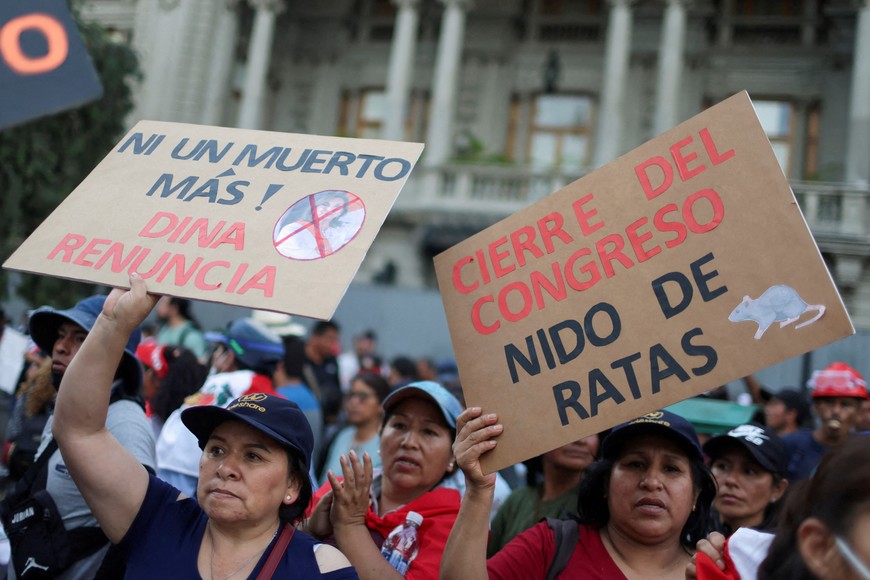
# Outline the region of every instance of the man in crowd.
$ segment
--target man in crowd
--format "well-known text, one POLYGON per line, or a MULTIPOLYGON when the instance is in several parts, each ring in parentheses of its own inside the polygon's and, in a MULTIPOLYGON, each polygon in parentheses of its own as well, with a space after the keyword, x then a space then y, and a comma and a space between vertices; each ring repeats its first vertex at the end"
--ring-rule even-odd
POLYGON ((342 394, 340 383, 337 357, 340 351, 340 328, 334 321, 319 321, 313 327, 304 348, 306 363, 304 369, 304 381, 319 399, 323 412, 325 425, 332 425, 337 424, 342 405, 342 394))
POLYGON ((156 312, 162 324, 157 333, 156 338, 158 343, 175 346, 182 346, 193 352, 201 362, 205 362, 207 354, 208 344, 203 333, 196 323, 191 312, 191 300, 169 296, 163 296, 158 302, 156 312))
POLYGON ((857 424, 861 403, 868 398, 865 380, 853 367, 841 362, 834 362, 824 369, 815 371, 808 384, 812 389, 813 407, 819 424, 814 430, 802 429, 783 438, 788 454, 788 480, 792 482, 810 477, 824 454, 830 449, 841 445, 845 442, 857 424))
POLYGON ((765 422, 780 438, 793 433, 804 427, 810 416, 809 405, 805 395, 794 389, 784 389, 777 392, 765 393, 767 397, 764 407, 765 422))
POLYGON ((381 374, 382 359, 377 353, 377 336, 373 330, 368 329, 355 336, 353 340, 353 351, 342 353, 338 358, 339 370, 342 389, 345 393, 349 391, 351 379, 360 371, 366 371, 381 374))
POLYGON ((273 377, 273 383, 277 392, 281 395, 297 404, 308 420, 314 437, 312 457, 318 457, 321 449, 321 438, 323 430, 323 415, 321 407, 317 399, 304 381, 304 369, 306 362, 304 347, 305 343, 297 336, 287 335, 282 337, 284 348, 284 356, 277 364, 273 377))
MULTIPOLYGON (((22 577, 28 569, 37 569, 61 579, 94 578, 102 563, 104 573, 113 578, 117 573, 112 558, 106 558, 109 544, 65 467, 63 458, 51 436, 52 417, 48 417, 38 455, 51 453, 38 469, 41 474, 33 485, 22 485, 6 498, 2 507, 6 529, 13 546, 13 556, 8 569, 8 578, 22 577), (21 506, 21 501, 31 501, 42 488, 46 490, 57 507, 51 518, 59 518, 72 549, 67 562, 39 534, 39 525, 49 510, 42 510, 32 522, 27 515, 35 509, 21 506)), ((156 465, 153 433, 145 415, 140 395, 142 374, 135 352, 140 336, 137 329, 131 336, 118 367, 113 385, 105 428, 153 474, 156 465)), ((60 389, 63 376, 102 311, 106 296, 93 296, 83 300, 68 310, 59 310, 46 306, 37 310, 31 315, 29 323, 32 339, 43 352, 51 353, 51 373, 53 386, 60 389)))

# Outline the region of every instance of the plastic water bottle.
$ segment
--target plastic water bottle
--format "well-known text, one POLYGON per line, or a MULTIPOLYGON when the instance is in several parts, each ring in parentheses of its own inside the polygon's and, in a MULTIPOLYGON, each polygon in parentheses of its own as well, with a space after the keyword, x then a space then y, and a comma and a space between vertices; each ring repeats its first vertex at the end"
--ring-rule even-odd
POLYGON ((405 575, 411 563, 418 554, 419 546, 417 532, 423 520, 423 516, 416 512, 410 511, 406 516, 405 522, 392 530, 382 545, 381 552, 385 558, 400 574, 405 575))

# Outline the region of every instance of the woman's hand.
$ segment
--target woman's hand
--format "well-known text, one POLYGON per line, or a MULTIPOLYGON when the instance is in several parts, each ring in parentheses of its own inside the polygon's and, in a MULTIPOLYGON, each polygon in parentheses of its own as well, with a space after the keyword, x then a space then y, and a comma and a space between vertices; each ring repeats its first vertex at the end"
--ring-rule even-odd
POLYGON ((305 523, 303 531, 318 539, 322 540, 333 534, 333 528, 330 519, 330 513, 332 508, 333 498, 333 491, 331 490, 324 494, 305 523))
POLYGON ((102 316, 116 323, 122 332, 129 334, 146 318, 155 305, 159 297, 148 293, 145 281, 136 273, 132 273, 129 278, 131 286, 129 290, 118 288, 113 289, 106 299, 102 311, 102 316))
MULTIPOLYGON (((725 536, 718 532, 713 532, 708 535, 707 539, 703 539, 697 542, 696 549, 698 553, 703 553, 709 557, 721 570, 725 570, 725 563, 723 557, 725 549, 726 540, 725 536)), ((697 572, 695 560, 697 555, 696 553, 688 565, 686 571, 686 579, 691 580, 697 579, 697 572)))
POLYGON ((494 439, 503 432, 503 426, 497 423, 497 416, 493 414, 483 415, 480 407, 472 407, 465 410, 457 419, 457 434, 453 447, 453 451, 457 464, 465 474, 467 489, 495 487, 496 473, 484 475, 479 460, 482 454, 494 448, 498 442, 494 439))
POLYGON ((371 459, 367 452, 363 454, 363 462, 361 463, 355 452, 351 451, 348 456, 341 456, 340 461, 344 479, 340 482, 330 470, 327 475, 331 485, 334 498, 332 504, 330 512, 330 520, 333 527, 361 525, 365 527, 365 517, 370 505, 370 492, 373 475, 373 467, 371 459))

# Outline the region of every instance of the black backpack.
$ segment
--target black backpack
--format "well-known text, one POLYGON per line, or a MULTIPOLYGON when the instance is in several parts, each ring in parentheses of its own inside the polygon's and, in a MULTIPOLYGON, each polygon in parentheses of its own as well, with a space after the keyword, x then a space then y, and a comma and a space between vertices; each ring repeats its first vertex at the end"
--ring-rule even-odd
MULTIPOLYGON (((10 543, 12 553, 11 560, 16 572, 16 577, 22 580, 55 578, 74 563, 95 553, 109 544, 109 540, 98 526, 82 527, 67 531, 54 501, 46 489, 48 473, 48 462, 57 449, 57 442, 52 438, 43 452, 0 503, 0 517, 10 543)), ((94 579, 123 578, 126 564, 123 551, 118 545, 111 545, 94 579)), ((127 396, 121 389, 114 389, 109 404, 122 399, 131 400, 141 405, 141 399, 127 396)))

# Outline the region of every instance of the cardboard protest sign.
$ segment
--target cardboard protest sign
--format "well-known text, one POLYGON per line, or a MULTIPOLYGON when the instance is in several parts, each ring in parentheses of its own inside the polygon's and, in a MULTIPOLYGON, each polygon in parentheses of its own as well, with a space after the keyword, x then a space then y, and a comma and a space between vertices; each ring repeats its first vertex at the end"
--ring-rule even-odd
POLYGON ((103 89, 98 76, 86 51, 70 12, 66 0, 28 0, 24 2, 0 2, 0 129, 35 118, 78 106, 101 97, 103 89))
POLYGON ((6 326, 0 338, 0 389, 8 394, 13 394, 17 387, 25 361, 24 357, 28 346, 29 340, 27 336, 13 328, 6 326))
POLYGON ((467 404, 497 413, 505 429, 494 452, 484 455, 483 467, 491 472, 675 402, 854 333, 851 322, 746 93, 732 97, 583 178, 435 257, 435 265, 467 404))
POLYGON ((141 273, 152 292, 327 319, 331 317, 421 153, 422 144, 303 135, 161 122, 143 121, 137 124, 90 174, 3 265, 8 268, 126 287, 130 271, 141 273))

